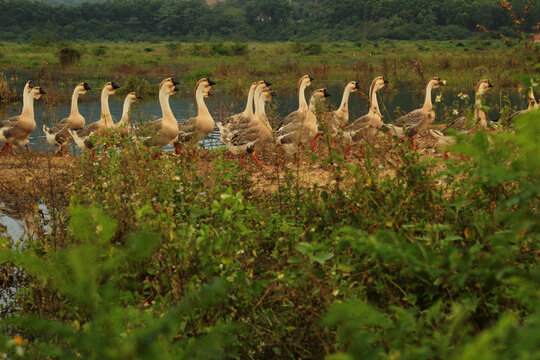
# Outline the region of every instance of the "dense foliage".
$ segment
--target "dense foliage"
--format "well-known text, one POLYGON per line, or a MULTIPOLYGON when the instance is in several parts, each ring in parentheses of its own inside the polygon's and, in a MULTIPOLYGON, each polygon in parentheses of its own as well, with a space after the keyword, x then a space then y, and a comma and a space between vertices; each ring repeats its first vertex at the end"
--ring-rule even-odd
MULTIPOLYGON (((2 26, 0 30, 0 40, 26 41, 30 38, 43 42, 61 39, 78 40, 172 40, 191 41, 228 39, 236 41, 317 40, 334 41, 388 38, 393 39, 461 39, 469 37, 478 24, 506 35, 515 34, 515 27, 505 10, 500 7, 498 0, 406 0, 294 0, 229 0, 209 6, 204 0, 110 0, 103 2, 86 2, 75 5, 62 4, 28 0, 0 0, 0 12, 2 16, 2 26)), ((539 2, 532 2, 527 14, 516 13, 519 18, 525 16, 525 23, 521 25, 526 32, 533 32, 540 15, 539 2)), ((528 0, 513 0, 512 4, 514 9, 524 10, 528 0)))
POLYGON ((3 269, 25 269, 18 297, 19 312, 1 322, 0 351, 10 358, 117 359, 323 358, 336 359, 534 359, 540 353, 540 271, 538 264, 540 237, 539 211, 540 199, 540 126, 538 110, 514 123, 515 133, 488 134, 481 132, 461 138, 453 150, 467 160, 422 160, 409 144, 390 139, 366 151, 365 162, 350 166, 334 152, 322 164, 332 164, 334 181, 325 187, 301 185, 297 170, 277 171, 278 189, 267 189, 223 155, 215 156, 212 163, 191 161, 190 156, 168 157, 155 161, 151 152, 141 151, 136 143, 123 139, 123 149, 109 146, 96 161, 86 156, 78 165, 81 176, 72 179, 69 209, 57 209, 53 192, 41 199, 51 210, 50 218, 42 218, 45 231, 20 249, 4 240, 0 252, 3 269))

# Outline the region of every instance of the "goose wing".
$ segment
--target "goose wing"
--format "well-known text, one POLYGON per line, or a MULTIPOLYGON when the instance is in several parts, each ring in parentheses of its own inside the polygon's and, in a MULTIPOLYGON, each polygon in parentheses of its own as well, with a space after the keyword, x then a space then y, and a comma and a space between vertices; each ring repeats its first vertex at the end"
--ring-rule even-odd
POLYGON ((286 116, 279 124, 280 127, 283 127, 291 123, 292 122, 296 121, 299 115, 299 110, 295 111, 286 116))
POLYGON ((178 134, 177 140, 180 142, 187 142, 194 141, 197 137, 197 129, 196 118, 191 118, 180 124, 178 126, 179 133, 178 134))
POLYGON ((54 125, 50 128, 46 128, 48 133, 51 134, 56 134, 62 131, 67 125, 67 123, 68 119, 67 118, 63 119, 54 125))
POLYGON ((405 126, 410 127, 418 125, 424 118, 425 115, 421 109, 417 109, 410 112, 395 120, 392 124, 396 126, 404 127, 405 126))
POLYGON ((367 130, 369 129, 371 120, 370 116, 366 114, 356 120, 351 124, 347 126, 343 129, 344 134, 349 137, 352 142, 357 142, 361 140, 366 138, 367 134, 367 130))

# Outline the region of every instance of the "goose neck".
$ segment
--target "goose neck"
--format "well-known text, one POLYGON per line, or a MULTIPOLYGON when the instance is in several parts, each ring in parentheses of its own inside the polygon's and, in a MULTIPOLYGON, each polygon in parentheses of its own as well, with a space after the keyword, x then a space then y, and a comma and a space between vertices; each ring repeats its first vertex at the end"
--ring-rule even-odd
POLYGON ((23 107, 21 115, 21 117, 34 119, 34 105, 33 107, 34 100, 34 96, 29 92, 23 94, 23 107))
POLYGON ((130 108, 133 102, 131 99, 127 98, 124 102, 122 115, 121 122, 122 123, 129 121, 129 114, 130 108))
POLYGON ((159 99, 163 117, 164 121, 172 121, 176 122, 176 118, 175 118, 169 103, 170 93, 164 88, 163 87, 161 93, 160 91, 159 99))
POLYGON ((379 108, 377 96, 377 91, 375 88, 375 86, 372 86, 371 89, 369 96, 370 106, 370 112, 373 112, 371 113, 376 114, 382 117, 382 115, 379 108))
POLYGON ((75 117, 79 115, 78 104, 78 100, 80 93, 81 92, 77 89, 75 89, 72 96, 71 105, 70 118, 75 117))
POLYGON ((204 98, 202 88, 199 88, 196 94, 196 100, 198 111, 198 116, 210 116, 210 113, 204 101, 204 98))
POLYGON ((308 105, 305 98, 305 90, 307 86, 306 81, 302 82, 299 88, 298 94, 299 98, 299 111, 304 111, 308 109, 308 105))
POLYGON ((433 107, 432 102, 432 91, 434 82, 432 81, 430 81, 426 87, 425 95, 424 108, 425 109, 430 109, 433 107))
POLYGON ((351 91, 351 86, 348 85, 345 89, 343 94, 342 99, 340 106, 338 110, 342 112, 347 112, 348 110, 348 102, 350 97, 351 91))
POLYGON ((255 88, 252 86, 250 89, 248 96, 246 107, 244 111, 244 115, 247 116, 251 116, 254 114, 253 107, 253 97, 255 88))
POLYGON ((109 104, 109 92, 105 89, 102 90, 101 99, 101 119, 104 119, 105 125, 108 128, 112 127, 113 123, 112 118, 110 111, 109 104))

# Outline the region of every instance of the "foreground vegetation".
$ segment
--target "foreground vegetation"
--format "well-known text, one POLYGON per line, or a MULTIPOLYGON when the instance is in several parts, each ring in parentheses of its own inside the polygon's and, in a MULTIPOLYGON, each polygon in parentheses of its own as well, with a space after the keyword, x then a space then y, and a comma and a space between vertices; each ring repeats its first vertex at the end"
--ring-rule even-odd
POLYGON ((448 80, 448 86, 458 90, 472 89, 479 79, 488 78, 500 88, 519 87, 518 75, 534 73, 534 61, 538 58, 540 46, 528 48, 510 46, 489 40, 452 41, 440 42, 411 42, 386 40, 381 42, 335 43, 257 43, 248 45, 239 43, 187 43, 171 42, 149 43, 60 43, 50 46, 8 43, 0 44, 0 63, 2 70, 0 74, 0 94, 4 102, 19 99, 20 89, 28 78, 32 78, 48 90, 46 102, 70 101, 73 84, 88 81, 95 90, 88 96, 99 96, 99 89, 103 82, 114 80, 122 84, 124 92, 135 91, 144 96, 155 95, 159 81, 166 76, 174 75, 182 81, 181 90, 190 94, 197 79, 208 76, 219 81, 216 90, 224 91, 244 97, 251 83, 257 79, 264 78, 271 81, 278 92, 296 92, 298 78, 307 73, 313 76, 321 87, 328 83, 348 83, 352 78, 363 83, 366 93, 373 77, 383 75, 390 80, 390 89, 413 86, 422 91, 428 78, 436 75, 448 80))
POLYGON ((17 298, 19 310, 1 321, 0 351, 10 358, 109 359, 247 358, 412 359, 534 359, 540 354, 539 227, 540 185, 540 127, 538 110, 514 123, 515 133, 476 133, 460 138, 447 161, 421 156, 406 143, 389 138, 365 150, 365 156, 352 163, 344 162, 339 150, 307 161, 327 170, 328 180, 302 181, 302 166, 255 171, 243 170, 217 151, 196 163, 187 155, 153 160, 153 155, 127 140, 122 148, 110 147, 96 161, 86 156, 74 162, 69 184, 56 181, 39 194, 39 199, 50 211, 37 217, 35 238, 27 240, 22 248, 4 238, 0 253, 4 284, 9 284, 9 275, 24 269, 17 298))

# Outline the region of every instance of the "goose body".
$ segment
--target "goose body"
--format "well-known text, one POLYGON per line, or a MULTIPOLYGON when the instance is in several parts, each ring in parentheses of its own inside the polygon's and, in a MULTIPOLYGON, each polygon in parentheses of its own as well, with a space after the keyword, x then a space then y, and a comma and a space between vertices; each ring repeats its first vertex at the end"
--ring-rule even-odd
POLYGON ((508 120, 512 120, 518 116, 525 114, 530 111, 536 109, 540 107, 535 98, 533 88, 531 87, 529 91, 527 96, 528 102, 528 108, 523 110, 518 111, 514 113, 510 116, 508 120))
POLYGON ((357 142, 371 138, 376 134, 383 124, 382 119, 383 117, 380 111, 377 98, 377 91, 385 86, 389 82, 380 75, 373 80, 370 87, 369 98, 370 107, 367 114, 357 119, 351 124, 347 126, 343 129, 343 139, 349 144, 349 148, 346 151, 350 150, 350 145, 357 142))
POLYGON ((329 95, 326 89, 318 89, 313 92, 310 101, 310 105, 306 111, 299 111, 296 116, 292 119, 289 118, 287 123, 281 126, 276 133, 276 144, 282 148, 286 154, 291 155, 298 152, 299 147, 312 143, 318 133, 317 119, 315 113, 309 109, 311 108, 316 109, 329 95))
POLYGON ((12 146, 14 145, 20 147, 26 146, 27 150, 30 151, 29 144, 29 139, 36 126, 34 115, 34 108, 33 106, 34 100, 39 99, 42 95, 46 93, 42 88, 33 86, 32 82, 28 80, 23 91, 23 107, 21 115, 13 117, 0 121, 0 142, 5 143, 1 150, 3 151, 8 147, 13 151, 12 146))
POLYGON ((266 89, 269 91, 269 87, 271 83, 264 81, 260 81, 255 84, 255 88, 254 93, 252 97, 252 103, 254 99, 255 111, 252 115, 243 115, 225 124, 218 122, 217 125, 220 132, 220 141, 229 146, 230 144, 230 140, 233 133, 237 133, 239 130, 248 128, 257 124, 256 119, 257 115, 258 99, 262 92, 266 89))
POLYGON ((90 137, 94 134, 99 133, 103 134, 109 129, 113 129, 114 124, 109 107, 109 96, 115 94, 115 91, 120 87, 114 82, 108 82, 103 88, 101 94, 101 116, 99 120, 84 127, 78 130, 68 129, 68 131, 79 148, 83 150, 94 150, 94 143, 90 137))
POLYGON ((435 112, 433 108, 431 96, 433 89, 445 84, 446 83, 439 78, 435 77, 430 79, 426 87, 425 94, 425 100, 422 108, 416 109, 395 120, 392 124, 385 125, 391 133, 397 136, 413 138, 419 134, 426 132, 435 119, 435 112))
POLYGON ((341 131, 347 125, 349 121, 349 113, 348 108, 349 100, 351 93, 359 91, 359 85, 357 81, 351 81, 346 85, 344 90, 340 107, 323 118, 326 124, 326 128, 329 133, 333 137, 337 136, 341 131))
POLYGON ((199 141, 203 139, 214 130, 215 123, 204 101, 204 98, 211 96, 210 91, 211 87, 217 83, 207 78, 202 78, 197 84, 195 88, 195 95, 198 112, 197 116, 189 119, 184 122, 177 125, 178 135, 174 140, 173 143, 178 154, 180 145, 188 143, 196 146, 199 141))
POLYGON ((80 83, 75 88, 72 97, 70 114, 67 118, 63 119, 52 127, 50 128, 43 124, 43 130, 46 136, 47 141, 50 145, 59 147, 56 153, 59 154, 73 139, 68 130, 70 129, 74 130, 78 130, 83 128, 85 124, 85 118, 79 113, 78 106, 78 99, 80 95, 84 95, 90 88, 87 83, 80 83))
POLYGON ((239 126, 232 131, 227 145, 232 154, 244 156, 246 154, 251 154, 255 162, 262 167, 268 167, 259 161, 259 156, 257 153, 264 145, 268 141, 272 140, 273 136, 273 132, 270 124, 266 116, 265 109, 265 103, 271 100, 272 96, 269 88, 265 86, 263 91, 258 92, 258 96, 255 97, 256 110, 254 118, 248 126, 239 126))
POLYGON ((114 124, 114 128, 120 135, 125 136, 129 134, 131 127, 130 109, 132 104, 142 98, 139 96, 137 96, 135 92, 131 92, 126 95, 123 106, 123 111, 121 119, 118 123, 114 124))

